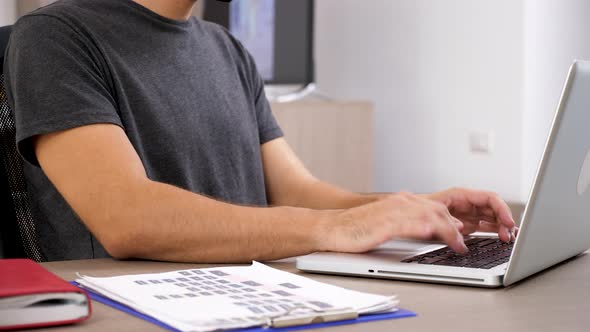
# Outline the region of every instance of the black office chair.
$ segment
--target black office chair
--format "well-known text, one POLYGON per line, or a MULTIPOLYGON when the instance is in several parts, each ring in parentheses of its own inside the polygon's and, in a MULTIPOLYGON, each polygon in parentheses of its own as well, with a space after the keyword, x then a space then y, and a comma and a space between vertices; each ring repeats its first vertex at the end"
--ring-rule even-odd
POLYGON ((17 152, 15 136, 16 134, 14 116, 8 104, 5 90, 3 66, 5 53, 11 30, 10 26, 0 27, 0 162, 0 257, 9 258, 30 258, 39 262, 44 260, 40 250, 36 234, 34 221, 30 209, 26 183, 24 177, 22 159, 17 152))

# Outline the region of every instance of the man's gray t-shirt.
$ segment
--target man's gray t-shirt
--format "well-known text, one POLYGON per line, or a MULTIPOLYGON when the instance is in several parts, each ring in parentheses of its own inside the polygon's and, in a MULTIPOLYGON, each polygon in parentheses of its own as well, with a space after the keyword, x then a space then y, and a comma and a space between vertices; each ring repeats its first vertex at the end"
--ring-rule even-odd
POLYGON ((172 185, 232 203, 262 206, 267 204, 260 145, 282 135, 263 92, 263 83, 258 74, 253 60, 244 48, 221 27, 193 18, 187 21, 176 21, 161 16, 129 0, 64 0, 22 17, 16 24, 9 45, 5 69, 8 98, 15 112, 18 148, 25 160, 25 173, 42 251, 48 260, 94 258, 108 256, 104 249, 90 233, 39 167, 31 145, 31 137, 89 124, 108 123, 122 126, 139 156, 150 179, 172 185))

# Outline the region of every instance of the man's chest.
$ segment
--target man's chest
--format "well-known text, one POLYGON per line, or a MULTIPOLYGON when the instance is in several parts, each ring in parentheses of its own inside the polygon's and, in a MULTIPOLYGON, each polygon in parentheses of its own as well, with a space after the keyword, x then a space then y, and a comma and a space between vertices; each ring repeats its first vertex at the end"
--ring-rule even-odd
MULTIPOLYGON (((179 135, 197 142, 223 138, 235 143, 257 144, 258 131, 255 106, 251 90, 246 79, 239 69, 227 59, 220 58, 210 59, 193 59, 185 53, 178 53, 175 59, 156 60, 122 64, 115 67, 115 75, 114 87, 117 105, 124 125, 142 132, 145 135, 155 135, 165 140, 177 140, 179 135)), ((201 53, 196 52, 195 57, 201 53)))

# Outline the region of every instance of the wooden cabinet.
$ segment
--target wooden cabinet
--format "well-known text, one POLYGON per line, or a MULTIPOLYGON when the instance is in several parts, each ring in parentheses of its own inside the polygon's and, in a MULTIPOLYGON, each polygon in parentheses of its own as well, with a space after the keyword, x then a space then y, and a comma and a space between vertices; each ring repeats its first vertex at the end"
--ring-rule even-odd
POLYGON ((371 102, 355 101, 348 102, 332 101, 300 101, 288 103, 272 103, 271 106, 276 118, 283 130, 287 141, 306 166, 317 178, 356 192, 371 192, 373 188, 373 110, 371 102))

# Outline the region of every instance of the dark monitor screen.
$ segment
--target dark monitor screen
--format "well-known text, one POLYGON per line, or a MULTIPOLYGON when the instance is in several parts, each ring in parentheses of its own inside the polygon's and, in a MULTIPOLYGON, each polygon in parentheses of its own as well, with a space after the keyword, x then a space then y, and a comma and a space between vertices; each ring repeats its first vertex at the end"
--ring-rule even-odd
POLYGON ((259 71, 266 84, 306 84, 314 81, 313 55, 313 0, 234 0, 229 3, 219 1, 207 0, 204 5, 203 18, 226 27, 246 48, 253 56, 259 71))

